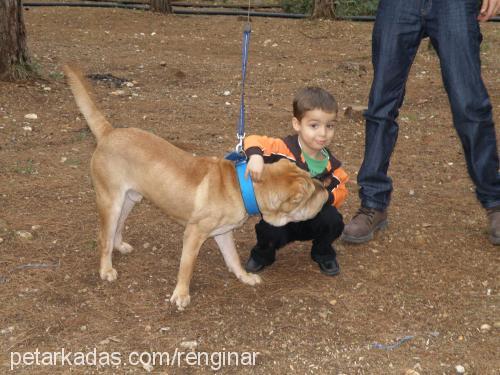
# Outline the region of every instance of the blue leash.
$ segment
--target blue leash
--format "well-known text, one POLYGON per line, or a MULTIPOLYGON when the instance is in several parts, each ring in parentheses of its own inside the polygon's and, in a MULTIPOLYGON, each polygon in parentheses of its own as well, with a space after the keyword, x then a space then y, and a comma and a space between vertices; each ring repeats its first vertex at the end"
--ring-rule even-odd
POLYGON ((241 192, 246 210, 249 215, 256 215, 260 213, 260 211, 256 200, 251 177, 245 178, 245 172, 247 164, 247 159, 243 149, 243 143, 245 136, 244 126, 245 120, 244 92, 245 86, 246 72, 248 57, 248 50, 251 30, 251 26, 248 21, 244 28, 243 35, 242 58, 242 82, 241 89, 240 112, 237 128, 237 136, 238 142, 234 151, 226 155, 225 159, 234 161, 241 192))

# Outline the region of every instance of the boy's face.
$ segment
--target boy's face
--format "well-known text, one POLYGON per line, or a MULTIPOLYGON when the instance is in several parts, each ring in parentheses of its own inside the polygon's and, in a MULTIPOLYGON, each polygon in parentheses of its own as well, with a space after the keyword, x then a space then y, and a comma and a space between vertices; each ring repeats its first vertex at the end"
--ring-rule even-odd
POLYGON ((333 138, 334 132, 334 124, 337 117, 336 113, 325 112, 320 109, 314 109, 305 113, 301 121, 294 117, 292 121, 294 130, 298 133, 300 142, 303 150, 310 156, 315 157, 319 154, 322 149, 330 144, 333 138))

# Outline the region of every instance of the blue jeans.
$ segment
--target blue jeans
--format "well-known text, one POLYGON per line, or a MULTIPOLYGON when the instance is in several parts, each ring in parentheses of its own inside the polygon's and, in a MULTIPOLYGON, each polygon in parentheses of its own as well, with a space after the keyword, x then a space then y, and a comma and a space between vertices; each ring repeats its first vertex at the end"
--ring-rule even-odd
POLYGON ((500 206, 500 182, 498 153, 490 99, 481 77, 480 46, 482 37, 477 19, 479 0, 380 0, 372 37, 372 59, 374 74, 367 111, 365 112, 366 124, 364 160, 358 175, 359 194, 362 206, 383 210, 389 205, 392 188, 392 180, 387 174, 390 160, 398 135, 397 117, 404 98, 407 78, 421 40, 428 36, 436 50, 440 60, 442 76, 451 107, 454 125, 462 144, 469 174, 475 185, 477 198, 485 209, 500 206))

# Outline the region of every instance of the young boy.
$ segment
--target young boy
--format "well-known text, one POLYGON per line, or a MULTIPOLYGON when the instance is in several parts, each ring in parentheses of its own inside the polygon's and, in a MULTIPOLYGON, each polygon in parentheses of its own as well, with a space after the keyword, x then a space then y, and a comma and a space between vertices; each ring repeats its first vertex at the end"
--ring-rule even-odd
POLYGON ((340 167, 341 163, 333 156, 327 148, 334 136, 334 123, 337 117, 338 107, 334 97, 326 91, 317 87, 307 87, 298 91, 293 102, 293 115, 292 124, 296 134, 280 139, 261 136, 248 136, 244 142, 245 153, 249 159, 246 174, 250 174, 254 181, 259 181, 265 163, 272 163, 284 157, 295 163, 301 168, 310 172, 311 176, 320 180, 329 192, 329 199, 315 218, 301 222, 293 222, 281 227, 275 227, 262 220, 256 225, 257 244, 253 248, 245 267, 248 272, 259 272, 274 262, 276 251, 290 242, 312 240, 311 257, 319 266, 322 273, 333 276, 340 272, 332 242, 340 236, 344 227, 343 218, 337 209, 343 202, 348 194, 345 184, 348 179, 346 172, 340 167))

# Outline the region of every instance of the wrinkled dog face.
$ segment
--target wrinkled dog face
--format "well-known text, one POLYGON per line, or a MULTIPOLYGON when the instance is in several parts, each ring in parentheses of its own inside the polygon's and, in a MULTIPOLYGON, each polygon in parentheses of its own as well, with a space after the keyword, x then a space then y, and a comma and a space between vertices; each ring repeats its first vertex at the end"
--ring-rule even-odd
POLYGON ((282 226, 290 222, 304 221, 312 218, 317 215, 328 198, 328 194, 320 182, 311 178, 307 172, 299 168, 293 163, 287 160, 280 160, 279 162, 266 165, 262 176, 262 181, 254 183, 255 190, 260 210, 265 221, 275 226, 282 226))

